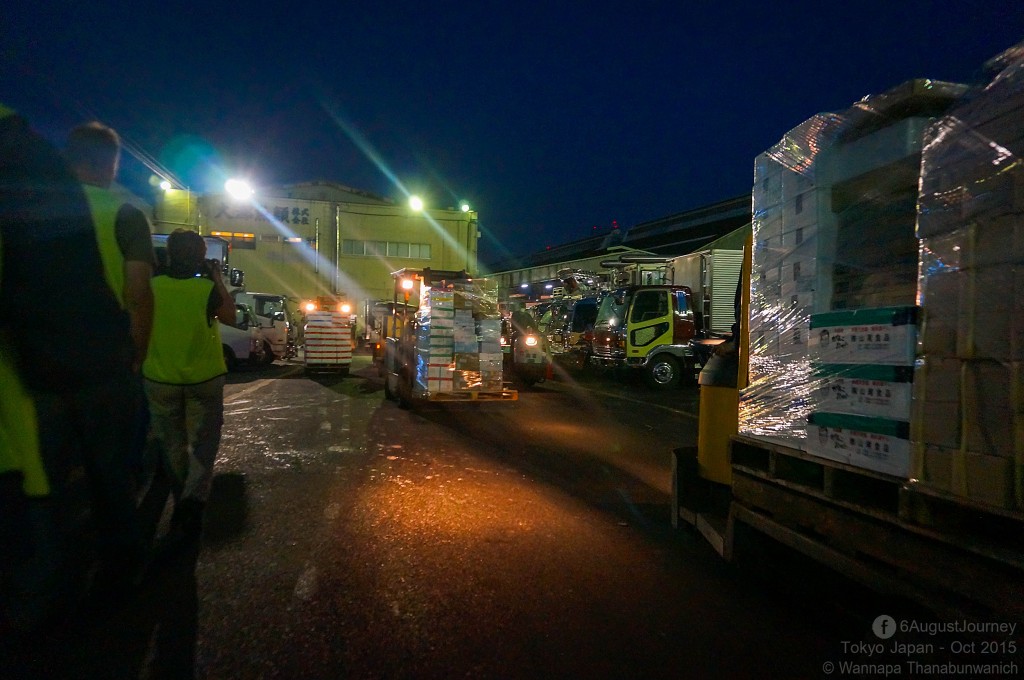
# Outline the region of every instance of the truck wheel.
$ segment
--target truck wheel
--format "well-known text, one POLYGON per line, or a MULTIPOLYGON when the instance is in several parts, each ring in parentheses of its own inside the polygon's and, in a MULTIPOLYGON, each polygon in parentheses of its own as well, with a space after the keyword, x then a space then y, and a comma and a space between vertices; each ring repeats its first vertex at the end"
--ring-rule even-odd
POLYGON ((272 347, 268 341, 264 341, 263 346, 264 351, 263 360, 262 364, 267 365, 272 364, 275 358, 272 347))
POLYGON ((399 407, 406 410, 411 409, 413 405, 412 394, 412 381, 407 369, 403 369, 398 376, 398 387, 397 387, 399 407))
POLYGON ((673 357, 666 354, 655 356, 647 366, 646 380, 651 387, 658 389, 670 389, 678 386, 681 377, 681 373, 678 361, 673 357))

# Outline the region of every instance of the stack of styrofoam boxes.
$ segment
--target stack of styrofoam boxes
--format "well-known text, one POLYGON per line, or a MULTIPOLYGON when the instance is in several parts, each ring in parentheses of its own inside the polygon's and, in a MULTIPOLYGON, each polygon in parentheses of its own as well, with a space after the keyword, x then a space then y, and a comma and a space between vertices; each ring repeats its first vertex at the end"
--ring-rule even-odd
POLYGON ((810 322, 810 353, 817 379, 814 410, 807 421, 807 451, 815 455, 855 466, 906 478, 909 472, 910 460, 909 425, 912 393, 911 384, 917 344, 917 308, 912 306, 836 311, 812 315, 810 322))
MULTIPOLYGON (((822 179, 830 185, 835 222, 834 267, 830 274, 831 291, 827 309, 848 309, 911 305, 915 304, 917 291, 917 244, 915 238, 916 198, 923 131, 932 119, 918 116, 894 120, 866 135, 840 141, 830 149, 827 162, 823 164, 822 179)), ((913 89, 896 88, 893 92, 878 96, 875 107, 893 106, 900 91, 909 97, 917 94, 913 89)), ((892 114, 880 107, 877 115, 883 120, 892 114)), ((847 132, 856 135, 856 128, 847 132)))
POLYGON ((915 381, 913 475, 923 486, 1005 510, 1024 510, 1024 42, 991 62, 997 75, 973 99, 934 124, 928 131, 922 162, 917 233, 921 240, 922 360, 915 381))
POLYGON ((488 292, 477 279, 471 282, 446 282, 443 287, 424 286, 421 292, 417 346, 417 396, 475 391, 501 391, 503 384, 500 338, 500 319, 498 315, 496 290, 488 292))
POLYGON ((455 350, 455 294, 452 290, 436 289, 424 285, 421 290, 417 344, 416 396, 420 397, 443 393, 449 393, 454 390, 455 350))
POLYGON ((819 225, 828 215, 828 194, 816 183, 815 174, 819 154, 831 144, 831 139, 843 121, 833 114, 820 114, 790 131, 778 144, 755 159, 753 195, 753 249, 749 327, 750 346, 750 382, 741 395, 739 433, 769 439, 797 448, 803 448, 804 426, 808 405, 807 321, 815 303, 815 290, 818 286, 818 245, 819 225))
POLYGON ((477 324, 480 340, 480 362, 481 384, 483 389, 488 392, 495 392, 500 391, 504 388, 503 367, 503 356, 501 348, 501 316, 488 314, 478 314, 477 324))
POLYGON ((481 390, 479 343, 473 309, 473 296, 461 289, 455 296, 454 327, 455 370, 455 391, 462 391, 481 390))

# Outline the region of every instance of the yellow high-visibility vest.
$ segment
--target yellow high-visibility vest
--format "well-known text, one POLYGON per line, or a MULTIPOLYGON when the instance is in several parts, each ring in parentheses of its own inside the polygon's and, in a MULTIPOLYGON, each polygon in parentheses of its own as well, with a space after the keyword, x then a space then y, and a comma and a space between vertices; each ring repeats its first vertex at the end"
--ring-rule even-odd
POLYGON ((155 382, 177 385, 198 384, 227 373, 227 369, 223 354, 219 323, 215 318, 209 323, 207 316, 207 304, 215 283, 206 278, 175 279, 165 274, 152 278, 154 301, 154 317, 148 352, 142 370, 144 377, 155 382))
POLYGON ((107 189, 87 184, 82 184, 88 202, 91 215, 94 223, 97 242, 103 265, 106 280, 123 309, 125 305, 123 293, 124 283, 124 257, 118 245, 116 237, 116 216, 124 202, 117 195, 107 189))
MULTIPOLYGON (((38 424, 34 402, 24 387, 16 371, 14 357, 6 340, 0 335, 0 434, 0 473, 20 471, 22 475, 22 488, 25 494, 32 497, 43 497, 50 493, 49 483, 42 462, 39 444, 38 424)), ((2 253, 2 241, 0 241, 0 253, 2 253)))

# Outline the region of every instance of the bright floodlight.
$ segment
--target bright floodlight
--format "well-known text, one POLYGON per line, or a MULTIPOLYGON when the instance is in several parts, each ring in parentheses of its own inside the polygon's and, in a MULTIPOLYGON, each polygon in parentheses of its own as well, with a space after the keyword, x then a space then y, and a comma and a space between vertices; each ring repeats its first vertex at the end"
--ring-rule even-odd
POLYGON ((462 212, 469 212, 470 208, 470 207, 467 202, 463 202, 460 207, 462 212))
POLYGON ((172 187, 171 183, 168 180, 164 180, 160 182, 159 186, 161 190, 166 191, 164 192, 169 191, 172 187))
POLYGON ((343 303, 340 305, 340 309, 341 313, 345 314, 349 314, 351 311, 351 305, 347 303, 343 303))
POLYGON ((411 279, 403 279, 401 282, 401 287, 405 290, 411 290, 414 286, 414 281, 411 279))
POLYGON ((424 204, 421 198, 415 195, 411 195, 409 199, 409 205, 411 209, 418 212, 423 210, 424 204))
POLYGON ((252 196, 254 191, 247 181, 238 179, 229 179, 225 184, 225 191, 233 198, 237 200, 243 200, 252 196))
POLYGON ((523 289, 525 289, 529 287, 529 284, 527 283, 522 283, 520 287, 523 289))

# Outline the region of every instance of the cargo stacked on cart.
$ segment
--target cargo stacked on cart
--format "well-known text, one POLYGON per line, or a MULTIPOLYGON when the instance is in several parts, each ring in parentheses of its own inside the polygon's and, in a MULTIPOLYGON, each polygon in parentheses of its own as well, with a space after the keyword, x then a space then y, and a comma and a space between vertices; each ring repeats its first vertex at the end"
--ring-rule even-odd
POLYGON ((498 307, 496 281, 469 276, 465 271, 413 270, 404 269, 393 273, 395 284, 394 314, 388 326, 385 350, 386 394, 407 406, 419 401, 508 401, 517 399, 517 392, 504 388, 503 361, 501 346, 501 319, 498 307))

